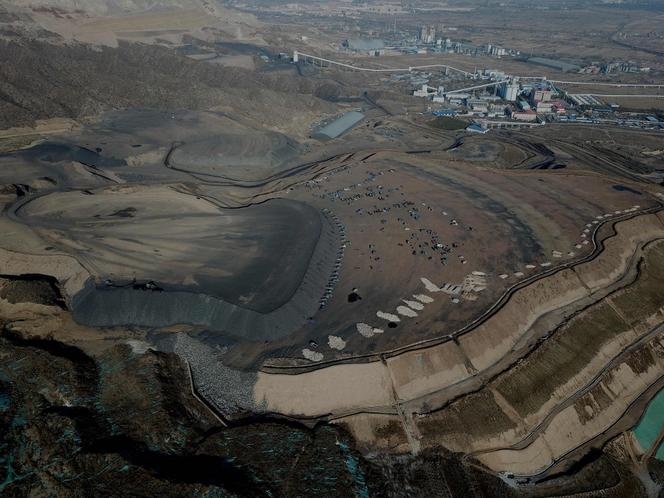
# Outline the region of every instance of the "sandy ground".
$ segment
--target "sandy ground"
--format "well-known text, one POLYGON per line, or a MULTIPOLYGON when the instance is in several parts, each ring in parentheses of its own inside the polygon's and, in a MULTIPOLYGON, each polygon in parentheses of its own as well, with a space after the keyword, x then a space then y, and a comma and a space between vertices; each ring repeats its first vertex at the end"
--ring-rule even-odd
POLYGON ((390 153, 381 151, 364 160, 360 153, 332 173, 295 188, 287 195, 332 210, 346 227, 351 244, 344 258, 339 286, 329 305, 303 333, 322 342, 330 331, 347 341, 344 353, 389 350, 405 343, 444 335, 458 329, 489 306, 504 289, 538 271, 580 258, 590 252, 589 235, 596 217, 632 208, 638 203, 648 206, 653 201, 636 193, 615 190, 612 182, 592 175, 564 174, 553 175, 534 171, 505 172, 467 163, 447 162, 446 156, 390 153), (391 330, 379 313, 398 315, 398 307, 424 289, 422 277, 441 287, 447 284, 469 287, 457 295, 443 292, 431 297, 434 301, 414 310, 417 316, 405 317, 391 330), (356 330, 357 322, 386 330, 367 341, 356 330), (469 285, 473 271, 486 274, 482 285, 469 285), (347 297, 356 287, 362 300, 348 304, 347 297), (401 275, 396 282, 393 274, 401 275))
POLYGON ((276 375, 259 372, 253 395, 256 403, 265 405, 268 411, 293 415, 318 416, 330 413, 342 413, 355 410, 360 406, 368 408, 373 406, 382 407, 392 403, 391 384, 387 370, 381 363, 363 364, 341 365, 315 371, 309 374, 299 375, 276 375))
POLYGON ((224 66, 233 67, 237 67, 252 70, 256 67, 253 56, 247 55, 231 55, 225 56, 217 57, 213 59, 208 61, 208 62, 224 66))
POLYGON ((12 304, 0 298, 0 312, 10 331, 22 334, 26 337, 44 338, 51 337, 64 343, 75 344, 90 354, 97 354, 120 343, 132 340, 142 344, 143 333, 125 329, 115 329, 104 333, 96 329, 83 326, 74 321, 70 313, 57 307, 37 304, 27 302, 12 304))
POLYGON ((35 11, 33 15, 35 21, 46 29, 57 33, 66 38, 88 43, 116 46, 120 39, 144 42, 151 42, 167 40, 173 43, 179 43, 184 35, 193 35, 206 40, 209 36, 209 28, 213 28, 228 39, 263 44, 259 31, 260 23, 252 16, 208 2, 191 2, 183 8, 165 8, 139 12, 128 12, 120 15, 101 11, 88 10, 83 12, 79 11, 67 16, 57 16, 47 9, 35 11))
POLYGON ((179 191, 177 187, 150 187, 119 186, 97 191, 53 193, 36 199, 22 206, 17 213, 18 217, 63 251, 72 251, 89 266, 99 280, 110 279, 121 286, 134 279, 157 281, 159 285, 222 297, 228 301, 261 311, 268 311, 284 304, 299 285, 320 232, 319 215, 306 205, 285 200, 277 200, 240 211, 224 210, 199 197, 179 191), (299 239, 297 247, 288 246, 289 235, 299 239))
POLYGON ((66 118, 52 118, 54 119, 42 120, 38 120, 33 127, 17 127, 0 130, 0 138, 9 138, 29 136, 38 136, 56 134, 71 132, 79 128, 80 124, 76 121, 66 118))

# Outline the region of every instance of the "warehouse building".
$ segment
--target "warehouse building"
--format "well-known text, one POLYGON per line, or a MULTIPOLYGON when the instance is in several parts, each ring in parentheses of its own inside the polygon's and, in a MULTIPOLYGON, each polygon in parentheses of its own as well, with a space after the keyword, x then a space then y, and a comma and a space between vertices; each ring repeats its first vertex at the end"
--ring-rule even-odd
POLYGON ((313 134, 312 133, 312 138, 323 140, 327 140, 337 138, 352 128, 365 118, 362 113, 356 111, 352 111, 346 113, 339 118, 328 124, 313 134))

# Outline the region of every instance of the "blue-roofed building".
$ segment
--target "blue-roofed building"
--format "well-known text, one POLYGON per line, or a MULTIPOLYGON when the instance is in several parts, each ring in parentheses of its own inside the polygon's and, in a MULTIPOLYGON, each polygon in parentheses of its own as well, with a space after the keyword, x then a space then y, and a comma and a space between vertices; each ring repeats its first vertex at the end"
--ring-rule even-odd
POLYGON ((312 138, 323 140, 327 140, 336 138, 351 129, 365 118, 362 113, 356 111, 352 111, 347 113, 322 128, 313 134, 312 133, 312 138))

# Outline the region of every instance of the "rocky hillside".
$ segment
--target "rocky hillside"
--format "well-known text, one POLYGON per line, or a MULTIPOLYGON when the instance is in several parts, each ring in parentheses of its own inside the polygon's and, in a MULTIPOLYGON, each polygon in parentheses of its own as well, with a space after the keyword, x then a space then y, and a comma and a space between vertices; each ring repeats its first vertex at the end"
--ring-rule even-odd
POLYGON ((104 111, 129 108, 176 109, 200 110, 216 107, 227 109, 239 116, 278 127, 294 113, 276 112, 280 109, 298 110, 303 114, 323 111, 332 105, 309 95, 295 97, 297 86, 291 89, 274 78, 261 78, 246 70, 198 62, 179 55, 166 47, 123 42, 116 48, 94 46, 75 43, 59 44, 34 40, 26 41, 0 40, 0 128, 30 125, 37 119, 57 117, 79 118, 97 115, 104 111), (265 115, 266 105, 275 111, 265 115))
POLYGON ((191 8, 200 7, 203 2, 196 0, 87 0, 83 1, 79 0, 17 0, 12 2, 15 6, 34 8, 48 8, 57 9, 63 11, 83 11, 87 13, 99 15, 110 15, 123 13, 144 11, 152 9, 175 8, 180 8, 184 9, 191 8))

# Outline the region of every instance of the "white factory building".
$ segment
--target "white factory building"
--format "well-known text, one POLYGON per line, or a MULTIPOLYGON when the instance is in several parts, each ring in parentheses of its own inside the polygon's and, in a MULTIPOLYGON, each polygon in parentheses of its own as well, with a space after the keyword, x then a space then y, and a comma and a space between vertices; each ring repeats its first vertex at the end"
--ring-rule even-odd
POLYGON ((518 83, 508 82, 504 82, 499 87, 499 94, 503 100, 512 102, 516 101, 519 93, 519 87, 518 83))

